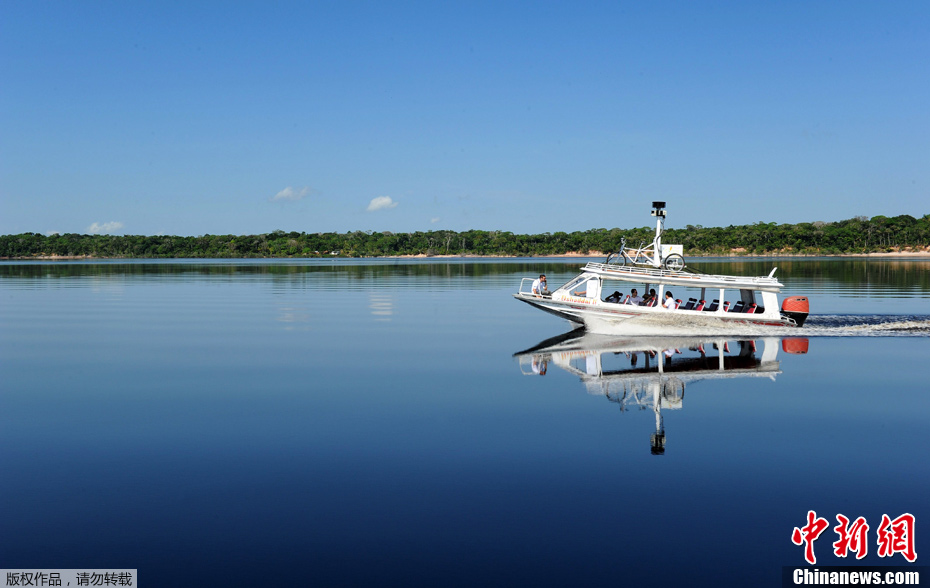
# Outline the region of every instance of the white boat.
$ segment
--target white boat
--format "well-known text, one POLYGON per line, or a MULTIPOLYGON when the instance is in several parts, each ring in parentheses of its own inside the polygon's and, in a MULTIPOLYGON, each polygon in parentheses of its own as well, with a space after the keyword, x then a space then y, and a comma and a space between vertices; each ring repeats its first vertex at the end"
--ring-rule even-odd
POLYGON ((679 327, 737 326, 801 327, 808 316, 809 304, 806 296, 787 297, 779 307, 778 296, 783 286, 774 276, 776 267, 766 276, 752 277, 706 274, 688 269, 684 263, 681 245, 663 245, 661 241, 666 213, 664 202, 653 202, 652 215, 657 217, 656 234, 651 247, 628 250, 623 245, 618 253, 610 255, 604 263, 591 262, 584 266, 582 273, 553 291, 535 291, 533 278, 524 278, 514 297, 535 307, 581 325, 593 332, 609 333, 616 332, 622 324, 632 319, 679 327), (645 301, 641 303, 633 298, 631 288, 635 288, 645 301), (611 293, 622 293, 619 299, 611 299, 611 293), (655 291, 654 297, 648 298, 650 291, 655 291))

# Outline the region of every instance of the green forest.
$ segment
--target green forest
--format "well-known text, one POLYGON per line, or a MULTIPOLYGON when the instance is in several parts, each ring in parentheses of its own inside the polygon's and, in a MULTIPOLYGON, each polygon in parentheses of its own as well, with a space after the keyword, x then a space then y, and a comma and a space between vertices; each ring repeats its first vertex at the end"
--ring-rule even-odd
MULTIPOLYGON (((360 231, 344 233, 313 233, 277 231, 256 235, 153 236, 131 235, 44 234, 32 233, 0 236, 0 258, 70 257, 117 258, 259 258, 282 257, 370 257, 416 255, 549 256, 569 253, 596 254, 616 251, 625 236, 628 248, 652 242, 654 226, 629 229, 591 229, 586 231, 545 233, 529 235, 502 231, 435 231, 404 233, 360 231)), ((722 227, 688 226, 682 229, 666 229, 662 243, 682 244, 686 255, 825 255, 928 250, 930 246, 930 213, 918 219, 908 215, 859 217, 841 221, 788 224, 764 223, 722 227)))

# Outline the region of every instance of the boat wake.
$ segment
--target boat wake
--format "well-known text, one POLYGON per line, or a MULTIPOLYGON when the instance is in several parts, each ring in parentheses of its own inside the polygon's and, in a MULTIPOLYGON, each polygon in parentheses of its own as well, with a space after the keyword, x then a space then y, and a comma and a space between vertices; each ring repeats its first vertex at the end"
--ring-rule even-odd
POLYGON ((657 315, 642 316, 619 322, 604 321, 588 325, 587 331, 595 333, 631 336, 663 336, 672 335, 695 336, 738 335, 753 337, 775 336, 782 337, 930 337, 930 316, 924 315, 823 315, 811 316, 802 328, 771 327, 743 324, 722 324, 716 320, 708 318, 704 324, 695 323, 694 317, 677 317, 672 313, 657 315))
POLYGON ((923 337, 930 336, 930 317, 915 315, 823 315, 809 318, 804 327, 796 330, 815 336, 916 336, 923 337))

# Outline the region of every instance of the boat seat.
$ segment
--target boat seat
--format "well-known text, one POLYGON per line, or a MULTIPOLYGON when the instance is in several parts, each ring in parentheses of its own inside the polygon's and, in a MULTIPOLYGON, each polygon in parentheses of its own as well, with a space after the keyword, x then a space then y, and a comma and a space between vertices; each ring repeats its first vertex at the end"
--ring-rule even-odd
POLYGON ((724 301, 723 306, 723 311, 725 312, 729 312, 730 308, 730 302, 728 301, 724 301))
POLYGON ((737 313, 744 312, 744 303, 742 300, 738 301, 737 301, 729 311, 729 312, 733 312, 737 313))
POLYGON ((704 306, 706 305, 706 301, 702 299, 695 305, 694 310, 696 311, 700 311, 704 310, 704 306))
POLYGON ((753 314, 751 313, 756 313, 758 308, 756 304, 754 303, 753 303, 743 312, 753 314))
POLYGON ((680 299, 676 299, 675 302, 675 309, 679 309, 682 303, 682 300, 680 299))
POLYGON ((682 309, 685 310, 693 310, 697 302, 697 299, 693 298, 689 298, 688 302, 685 305, 682 309))
POLYGON ((709 305, 705 308, 703 310, 708 312, 712 312, 716 311, 719 307, 719 301, 718 299, 714 299, 711 303, 710 305, 709 305))

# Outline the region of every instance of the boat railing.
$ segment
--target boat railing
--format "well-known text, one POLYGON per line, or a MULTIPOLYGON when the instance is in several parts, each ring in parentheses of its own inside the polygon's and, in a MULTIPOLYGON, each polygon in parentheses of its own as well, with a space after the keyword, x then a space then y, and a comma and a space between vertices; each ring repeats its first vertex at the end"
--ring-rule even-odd
POLYGON ((543 294, 545 295, 535 294, 532 291, 532 284, 535 280, 534 278, 526 277, 521 279, 520 288, 519 286, 518 293, 520 295, 529 296, 533 296, 537 298, 551 298, 551 293, 543 294))
POLYGON ((705 281, 741 284, 749 283, 761 286, 771 286, 778 287, 783 286, 778 280, 770 276, 750 277, 721 275, 701 274, 685 271, 678 271, 638 266, 624 266, 594 262, 589 262, 583 267, 586 271, 608 275, 612 274, 624 277, 645 277, 660 281, 667 278, 692 279, 697 283, 705 281))

